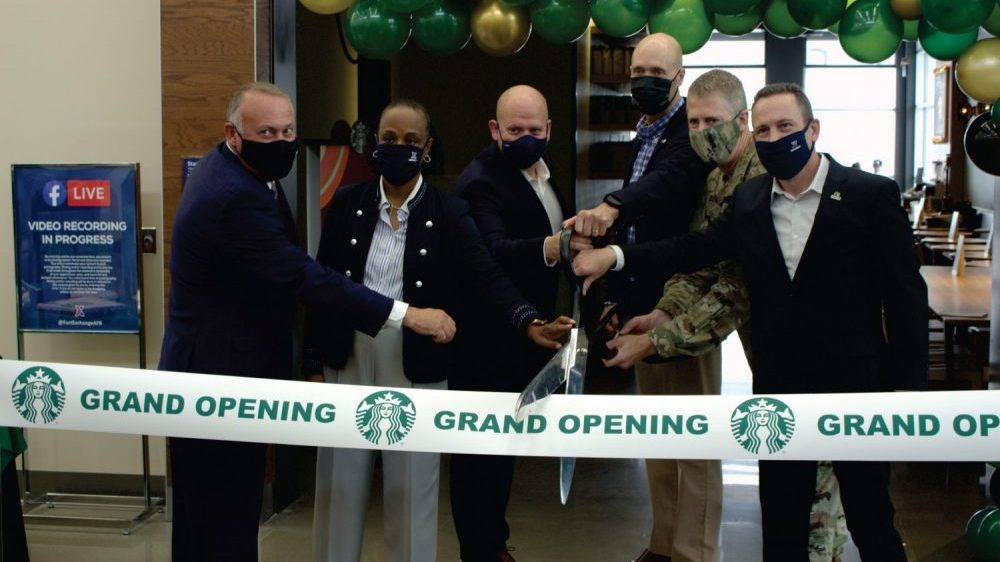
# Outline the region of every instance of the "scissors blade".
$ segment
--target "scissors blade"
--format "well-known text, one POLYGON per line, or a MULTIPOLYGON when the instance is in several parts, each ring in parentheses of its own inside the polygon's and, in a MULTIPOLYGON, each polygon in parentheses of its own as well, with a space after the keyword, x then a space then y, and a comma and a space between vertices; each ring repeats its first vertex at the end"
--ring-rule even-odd
MULTIPOLYGON (((579 365, 572 365, 567 376, 566 395, 578 395, 583 393, 586 350, 584 346, 578 356, 583 363, 579 365)), ((576 461, 576 457, 562 457, 560 460, 560 495, 563 506, 567 503, 568 498, 572 483, 576 461)))
POLYGON ((565 371, 563 367, 566 347, 556 353, 549 361, 528 384, 518 397, 515 406, 515 419, 521 420, 523 415, 523 408, 552 394, 561 386, 565 379, 565 371))
POLYGON ((560 459, 560 496, 562 505, 566 505, 572 484, 573 477, 576 461, 576 457, 565 457, 560 459))

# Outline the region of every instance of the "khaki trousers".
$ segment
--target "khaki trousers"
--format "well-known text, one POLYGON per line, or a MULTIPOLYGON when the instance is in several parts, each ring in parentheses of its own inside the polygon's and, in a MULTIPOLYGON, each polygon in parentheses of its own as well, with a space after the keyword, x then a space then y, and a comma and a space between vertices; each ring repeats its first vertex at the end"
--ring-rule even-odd
MULTIPOLYGON (((717 562, 723 495, 721 467, 720 460, 694 460, 646 459, 646 466, 652 506, 653 522, 649 548, 652 553, 672 556, 672 562, 717 562)), ((643 395, 718 395, 721 390, 721 350, 717 348, 706 355, 657 364, 638 363, 635 370, 639 392, 643 395)))

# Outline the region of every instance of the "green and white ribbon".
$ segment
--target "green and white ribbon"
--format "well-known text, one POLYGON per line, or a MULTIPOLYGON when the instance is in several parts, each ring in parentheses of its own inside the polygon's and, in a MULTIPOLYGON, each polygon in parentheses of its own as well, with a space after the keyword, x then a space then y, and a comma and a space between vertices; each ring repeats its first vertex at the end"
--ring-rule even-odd
POLYGON ((106 367, 0 360, 0 382, 11 392, 0 400, 0 426, 175 436, 320 446, 509 455, 580 457, 736 459, 920 460, 993 461, 1000 457, 1000 395, 989 391, 912 392, 849 394, 741 396, 692 396, 554 395, 528 407, 522 420, 513 415, 517 394, 382 388, 106 367))

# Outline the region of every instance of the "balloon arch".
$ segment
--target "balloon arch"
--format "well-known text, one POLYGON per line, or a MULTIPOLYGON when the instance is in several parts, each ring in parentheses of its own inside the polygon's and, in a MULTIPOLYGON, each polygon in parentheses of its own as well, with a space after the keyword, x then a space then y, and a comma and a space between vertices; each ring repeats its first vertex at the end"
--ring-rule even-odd
POLYGON ((443 56, 459 52, 472 40, 482 52, 495 56, 513 55, 523 48, 532 32, 555 44, 570 44, 581 37, 592 22, 605 34, 623 39, 643 31, 668 33, 678 40, 685 54, 699 50, 709 39, 714 30, 733 36, 747 34, 762 25, 766 31, 781 38, 794 38, 810 30, 826 29, 838 35, 841 46, 848 55, 863 63, 878 63, 894 55, 903 41, 919 41, 924 50, 935 59, 955 61, 955 79, 964 93, 982 104, 993 104, 993 123, 1000 125, 996 104, 1000 101, 1000 36, 978 40, 980 27, 995 36, 1000 35, 1000 0, 299 0, 305 8, 322 15, 345 13, 347 39, 362 57, 387 60, 404 47, 411 37, 422 50, 443 56))

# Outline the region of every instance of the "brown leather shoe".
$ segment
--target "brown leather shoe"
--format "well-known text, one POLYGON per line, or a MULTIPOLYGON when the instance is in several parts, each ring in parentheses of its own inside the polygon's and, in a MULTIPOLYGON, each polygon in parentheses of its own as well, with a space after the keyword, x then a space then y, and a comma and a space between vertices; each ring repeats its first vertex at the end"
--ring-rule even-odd
POLYGON ((650 552, 648 549, 644 549, 642 552, 633 562, 671 562, 671 557, 650 552))

